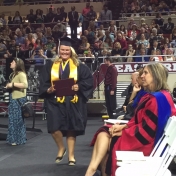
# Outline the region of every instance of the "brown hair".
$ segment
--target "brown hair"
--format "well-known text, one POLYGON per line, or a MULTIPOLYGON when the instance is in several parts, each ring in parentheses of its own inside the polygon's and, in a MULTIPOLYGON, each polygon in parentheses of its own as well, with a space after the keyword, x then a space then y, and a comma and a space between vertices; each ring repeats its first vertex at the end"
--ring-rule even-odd
POLYGON ((146 66, 146 67, 152 75, 154 83, 154 87, 152 91, 156 92, 157 91, 164 90, 168 90, 169 92, 169 87, 167 83, 168 73, 168 71, 165 66, 164 66, 160 63, 152 63, 154 64, 150 64, 146 66))
POLYGON ((17 72, 22 72, 26 73, 25 70, 25 68, 23 60, 18 58, 15 58, 14 60, 16 63, 16 67, 14 71, 14 75, 17 75, 19 73, 17 72))

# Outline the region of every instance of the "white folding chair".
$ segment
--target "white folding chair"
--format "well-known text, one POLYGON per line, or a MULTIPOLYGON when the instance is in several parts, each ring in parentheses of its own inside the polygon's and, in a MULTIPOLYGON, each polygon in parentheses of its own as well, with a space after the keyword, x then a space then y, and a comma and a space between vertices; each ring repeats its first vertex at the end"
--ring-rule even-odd
POLYGON ((176 117, 174 116, 170 118, 169 119, 166 126, 164 130, 164 133, 154 148, 150 156, 146 157, 141 154, 143 154, 142 152, 118 151, 116 152, 117 158, 117 165, 120 166, 116 171, 116 176, 125 176, 129 175, 142 176, 171 176, 170 170, 166 170, 173 159, 176 153, 176 135, 175 137, 176 131, 176 117), (131 158, 130 156, 130 152, 133 156, 131 158), (136 154, 139 153, 138 155, 136 154))

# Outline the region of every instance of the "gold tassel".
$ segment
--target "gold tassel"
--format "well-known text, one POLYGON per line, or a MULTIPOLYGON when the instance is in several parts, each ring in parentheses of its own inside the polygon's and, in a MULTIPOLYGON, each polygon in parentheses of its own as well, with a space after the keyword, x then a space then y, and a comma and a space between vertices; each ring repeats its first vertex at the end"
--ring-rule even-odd
POLYGON ((78 101, 78 96, 76 95, 74 95, 73 99, 70 101, 73 103, 77 103, 78 101))
POLYGON ((65 96, 61 97, 57 97, 57 102, 63 103, 65 100, 65 96))

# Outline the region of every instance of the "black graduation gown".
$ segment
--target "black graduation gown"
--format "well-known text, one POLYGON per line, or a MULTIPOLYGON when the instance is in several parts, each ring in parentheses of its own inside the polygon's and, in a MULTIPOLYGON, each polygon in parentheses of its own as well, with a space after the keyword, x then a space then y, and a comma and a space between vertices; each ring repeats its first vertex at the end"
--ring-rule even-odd
MULTIPOLYGON (((87 119, 87 110, 86 103, 91 95, 92 95, 93 87, 93 78, 91 73, 88 67, 85 65, 81 63, 78 67, 78 79, 77 83, 79 86, 79 90, 77 94, 78 96, 78 103, 73 103, 69 101, 74 98, 71 96, 66 96, 65 98, 65 102, 63 103, 58 103, 56 100, 55 93, 49 94, 47 93, 47 89, 52 86, 51 85, 51 70, 53 63, 52 61, 48 60, 46 64, 41 71, 39 81, 40 79, 40 83, 39 94, 40 98, 45 98, 46 104, 47 115, 47 119, 48 133, 52 133, 59 130, 63 133, 63 136, 66 136, 67 130, 71 130, 75 131, 77 136, 80 135, 84 135, 87 119)), ((64 71, 61 79, 64 79, 69 78, 69 66, 67 66, 64 71)), ((59 69, 58 72, 59 74, 59 69)))

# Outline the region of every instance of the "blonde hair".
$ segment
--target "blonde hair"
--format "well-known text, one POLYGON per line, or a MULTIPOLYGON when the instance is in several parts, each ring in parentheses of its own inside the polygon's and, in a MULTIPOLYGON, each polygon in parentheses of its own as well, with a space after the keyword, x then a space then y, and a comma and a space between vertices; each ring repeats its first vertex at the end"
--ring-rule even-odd
MULTIPOLYGON (((79 66, 80 62, 79 63, 78 57, 74 49, 75 48, 70 47, 71 53, 71 57, 70 57, 73 61, 74 65, 79 66)), ((60 56, 56 56, 56 59, 55 57, 54 62, 62 62, 62 58, 60 56)))
POLYGON ((152 76, 153 77, 154 87, 152 91, 154 92, 162 90, 166 90, 169 91, 169 87, 167 83, 168 73, 168 72, 167 68, 160 63, 152 63, 154 64, 150 64, 145 67, 148 69, 152 76))
POLYGON ((117 41, 114 45, 114 47, 117 46, 121 49, 121 44, 118 42, 117 41))

